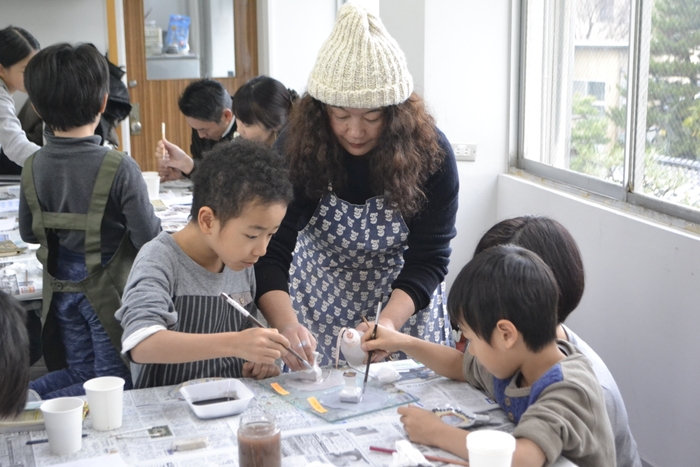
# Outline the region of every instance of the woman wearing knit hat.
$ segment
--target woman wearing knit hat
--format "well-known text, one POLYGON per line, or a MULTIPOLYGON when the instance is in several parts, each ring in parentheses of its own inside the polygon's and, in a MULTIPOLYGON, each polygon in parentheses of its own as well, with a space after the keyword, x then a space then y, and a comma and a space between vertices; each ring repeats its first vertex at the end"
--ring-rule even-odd
MULTIPOLYGON (((458 195, 458 174, 451 146, 427 112, 422 98, 413 93, 413 81, 407 69, 405 56, 378 18, 350 2, 340 8, 334 30, 321 49, 308 83, 308 91, 294 108, 287 129, 274 144, 287 156, 295 189, 295 197, 280 228, 271 241, 266 254, 256 265, 258 306, 295 347, 303 348, 310 358, 317 337, 323 365, 335 360, 336 337, 342 328, 368 329, 362 318, 373 320, 381 302, 380 324, 435 342, 451 344, 449 319, 446 312, 444 280, 451 250, 448 243, 454 237, 458 195)), ((298 362, 284 359, 294 369, 300 368, 298 362)), ((387 355, 374 355, 374 362, 387 355)))

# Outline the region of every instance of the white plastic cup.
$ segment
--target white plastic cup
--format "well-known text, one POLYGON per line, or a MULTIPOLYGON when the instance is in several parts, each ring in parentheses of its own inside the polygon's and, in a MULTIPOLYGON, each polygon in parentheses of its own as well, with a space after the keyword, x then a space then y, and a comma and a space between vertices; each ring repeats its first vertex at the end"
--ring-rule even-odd
POLYGON ((142 172, 142 175, 146 184, 149 196, 149 199, 159 199, 160 180, 160 176, 158 172, 148 172, 142 172))
POLYGON ((467 436, 466 444, 469 454, 469 461, 470 467, 511 467, 512 459, 516 443, 515 439, 511 434, 496 430, 481 430, 470 432, 467 436))
POLYGON ((121 377, 106 376, 92 379, 84 383, 83 386, 87 395, 90 418, 92 422, 92 428, 99 431, 106 431, 115 429, 121 427, 122 423, 123 403, 123 389, 125 382, 121 377))
POLYGON ((82 418, 84 401, 82 399, 73 397, 64 397, 45 401, 40 406, 43 416, 48 439, 50 451, 54 454, 59 455, 66 455, 79 451, 82 446, 82 418))

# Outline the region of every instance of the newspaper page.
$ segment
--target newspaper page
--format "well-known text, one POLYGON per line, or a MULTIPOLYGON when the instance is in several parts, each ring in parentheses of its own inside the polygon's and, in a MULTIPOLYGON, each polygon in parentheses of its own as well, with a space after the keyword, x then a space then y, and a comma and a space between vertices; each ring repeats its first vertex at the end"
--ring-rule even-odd
MULTIPOLYGON (((181 398, 177 386, 125 391, 123 421, 121 429, 103 432, 92 430, 90 416, 84 422, 85 437, 80 452, 66 456, 51 455, 48 443, 26 445, 27 441, 47 439, 44 430, 21 433, 8 433, 0 435, 0 466, 29 467, 84 465, 90 460, 112 460, 109 465, 119 465, 118 460, 129 466, 181 467, 204 466, 239 466, 237 436, 240 415, 208 420, 198 419, 181 398), (206 447, 190 451, 179 452, 172 449, 174 440, 206 439, 206 447)), ((282 466, 287 467, 300 467, 318 461, 337 466, 361 466, 390 467, 392 455, 370 450, 371 446, 394 450, 396 442, 407 437, 395 408, 356 417, 340 423, 331 424, 288 403, 284 399, 251 381, 244 382, 257 396, 250 403, 249 410, 261 409, 274 414, 282 431, 282 466)), ((483 395, 467 384, 451 381, 413 368, 404 370, 409 376, 400 383, 421 399, 421 403, 427 408, 447 400, 464 410, 477 409, 489 414, 497 424, 493 428, 502 429, 503 412, 494 409, 484 402, 483 395)), ((458 459, 449 453, 426 446, 414 444, 423 454, 458 459)), ((561 458, 553 465, 557 467, 576 467, 573 463, 561 458)), ((436 466, 448 465, 435 462, 436 466)))

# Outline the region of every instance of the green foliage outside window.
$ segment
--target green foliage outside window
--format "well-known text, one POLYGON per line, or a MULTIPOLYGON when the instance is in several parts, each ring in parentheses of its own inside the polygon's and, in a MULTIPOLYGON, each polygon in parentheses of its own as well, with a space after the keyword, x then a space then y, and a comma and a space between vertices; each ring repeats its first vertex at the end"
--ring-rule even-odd
POLYGON ((654 5, 650 51, 647 128, 659 128, 659 135, 649 144, 660 153, 670 157, 693 159, 700 159, 700 118, 700 102, 696 97, 700 91, 700 0, 656 0, 654 5))

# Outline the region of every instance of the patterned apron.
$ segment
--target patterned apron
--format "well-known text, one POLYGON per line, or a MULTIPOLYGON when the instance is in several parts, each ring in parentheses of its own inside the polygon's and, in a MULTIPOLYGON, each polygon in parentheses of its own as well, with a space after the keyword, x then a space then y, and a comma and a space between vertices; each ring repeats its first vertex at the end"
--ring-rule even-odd
MULTIPOLYGON (((343 327, 356 328, 364 316, 370 321, 374 320, 378 303, 381 299, 385 305, 391 293, 391 285, 403 268, 409 230, 400 213, 386 206, 384 196, 371 198, 363 205, 350 204, 329 191, 321 200, 308 224, 299 233, 290 270, 290 296, 300 322, 315 335, 322 358, 320 365, 335 363, 337 335, 343 327)), ((405 333, 433 342, 452 345, 449 319, 446 308, 445 286, 443 281, 433 293, 428 307, 414 314, 400 330, 405 333)), ((405 358, 405 354, 399 353, 394 357, 405 358)))

